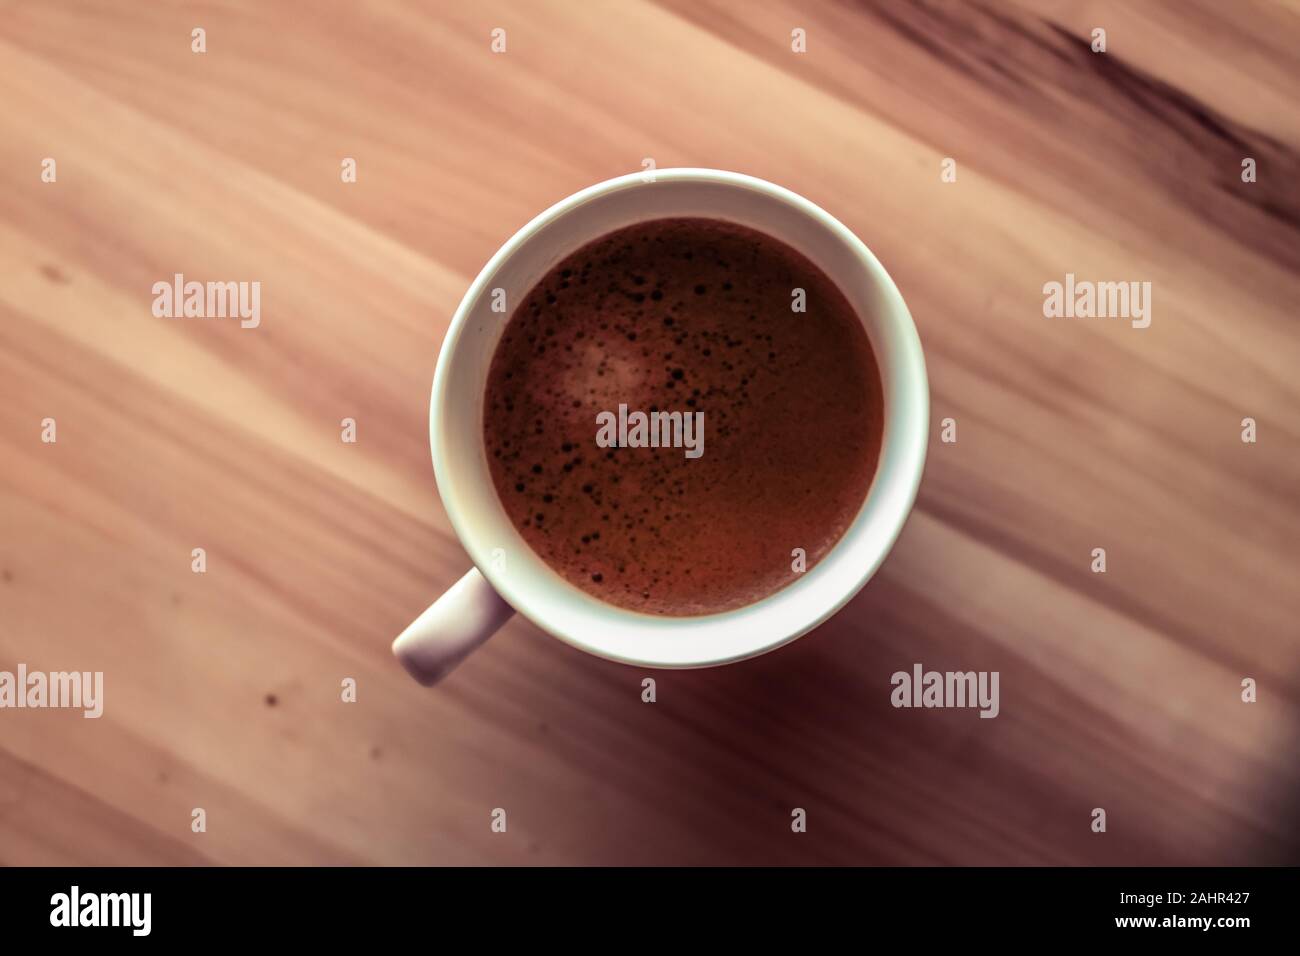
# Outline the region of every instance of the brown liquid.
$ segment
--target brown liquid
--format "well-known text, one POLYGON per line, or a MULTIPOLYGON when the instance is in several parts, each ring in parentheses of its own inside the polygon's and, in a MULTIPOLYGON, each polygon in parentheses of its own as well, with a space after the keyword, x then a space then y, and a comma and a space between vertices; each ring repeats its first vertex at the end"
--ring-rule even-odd
POLYGON ((756 601, 795 581, 793 549, 802 548, 810 570, 840 538, 860 509, 877 466, 883 423, 882 390, 877 365, 860 321, 833 281, 799 253, 766 235, 735 225, 704 219, 664 219, 615 231, 559 262, 515 310, 493 357, 486 390, 484 433, 491 473, 501 503, 527 542, 547 564, 574 585, 614 605, 654 614, 693 615, 730 610, 756 601), (597 414, 618 411, 621 402, 631 411, 704 412, 703 455, 691 460, 681 447, 598 447, 597 414), (796 287, 806 291, 806 313, 791 310, 796 287))

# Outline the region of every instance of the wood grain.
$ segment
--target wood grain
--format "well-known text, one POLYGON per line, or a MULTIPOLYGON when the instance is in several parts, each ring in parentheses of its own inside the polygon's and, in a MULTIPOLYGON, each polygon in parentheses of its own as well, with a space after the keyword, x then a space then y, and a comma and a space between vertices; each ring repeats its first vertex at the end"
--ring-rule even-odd
POLYGON ((548 2, 135 4, 52 2, 4 5, 0 27, 0 668, 104 670, 105 717, 50 710, 0 711, 0 863, 793 863, 1300 863, 1300 587, 1300 353, 1294 308, 1300 299, 1300 12, 1293 3, 896 3, 548 2), (502 241, 543 207, 590 183, 639 168, 643 160, 746 171, 806 194, 862 235, 900 284, 927 347, 936 428, 918 507, 887 565, 842 614, 791 647, 737 667, 658 675, 658 703, 640 702, 641 671, 583 656, 518 618, 434 692, 413 685, 388 655, 390 638, 468 567, 435 492, 427 450, 427 394, 440 341, 466 284, 502 241), (918 661, 931 668, 1001 671, 1002 715, 892 709, 889 675, 918 661), (153 318, 151 284, 173 275, 262 282, 262 325, 153 318), (1153 282, 1153 325, 1043 318, 1042 285, 1064 276, 1153 282), (341 418, 357 419, 359 443, 339 442, 341 418), (492 808, 508 809, 508 833, 489 832, 492 808), (790 832, 791 807, 807 809, 808 833, 790 832), (1108 573, 1089 573, 1094 547, 1107 548, 1108 573), (340 182, 341 158, 357 158, 358 182, 340 182), (956 444, 937 440, 943 417, 958 421, 956 444), (191 548, 207 549, 208 573, 191 573, 191 548), (1240 702, 1242 677, 1258 681, 1258 703, 1240 702), (1108 810, 1107 833, 1090 832, 1092 807, 1108 810), (358 680, 358 702, 340 702, 342 678, 358 680), (507 53, 489 51, 492 28, 507 29, 507 53), (957 159, 958 182, 940 182, 942 158, 957 159), (1245 416, 1258 420, 1258 443, 1239 440, 1245 416), (807 30, 807 54, 790 52, 792 28, 807 30), (40 442, 44 417, 57 419, 58 443, 40 442), (208 811, 207 833, 190 832, 193 807, 208 811), (1258 182, 1241 182, 1242 158, 1258 160, 1258 182), (40 181, 42 158, 57 159, 57 183, 40 181), (1096 26, 1108 30, 1107 53, 1088 49, 1096 26), (207 53, 191 53, 192 28, 207 30, 207 53))

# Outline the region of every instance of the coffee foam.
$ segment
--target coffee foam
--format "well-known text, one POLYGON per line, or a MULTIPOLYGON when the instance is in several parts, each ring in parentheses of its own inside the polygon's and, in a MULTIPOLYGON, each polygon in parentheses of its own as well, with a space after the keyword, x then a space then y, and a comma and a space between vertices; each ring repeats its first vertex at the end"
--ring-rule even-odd
POLYGON ((569 582, 617 606, 656 614, 691 615, 729 610, 757 601, 795 580, 792 551, 803 549, 810 570, 845 532, 865 498, 879 455, 884 406, 876 363, 860 321, 835 284, 800 253, 754 230, 712 220, 670 218, 621 229, 565 258, 534 287, 514 311, 493 358, 486 391, 484 433, 493 481, 505 510, 530 546, 569 582), (623 405, 642 411, 704 412, 705 454, 692 460, 675 448, 599 448, 595 416, 623 405), (806 312, 792 312, 792 289, 805 291, 806 312))

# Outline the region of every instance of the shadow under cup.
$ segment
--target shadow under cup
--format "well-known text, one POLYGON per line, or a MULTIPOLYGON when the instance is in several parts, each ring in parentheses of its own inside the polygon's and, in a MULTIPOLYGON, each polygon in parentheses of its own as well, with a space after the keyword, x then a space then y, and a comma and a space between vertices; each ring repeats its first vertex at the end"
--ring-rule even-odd
POLYGON ((844 605, 877 569, 900 531, 920 484, 928 433, 928 389, 919 339, 906 307, 893 282, 861 241, 827 213, 788 190, 742 175, 709 170, 661 170, 650 180, 640 173, 592 186, 542 213, 501 248, 470 287, 453 321, 437 365, 431 408, 431 445, 439 490, 453 526, 476 566, 507 603, 548 633, 606 659, 664 667, 690 667, 723 663, 763 653, 804 634, 844 605), (879 462, 868 493, 852 524, 832 549, 796 581, 750 605, 721 613, 686 617, 649 615, 607 604, 566 581, 531 549, 503 511, 490 474, 483 438, 485 384, 497 344, 512 315, 491 309, 503 289, 506 303, 517 304, 560 260, 607 233, 644 221, 680 217, 724 220, 765 233, 800 252, 835 282, 862 321, 878 364, 884 399, 884 428, 879 462))

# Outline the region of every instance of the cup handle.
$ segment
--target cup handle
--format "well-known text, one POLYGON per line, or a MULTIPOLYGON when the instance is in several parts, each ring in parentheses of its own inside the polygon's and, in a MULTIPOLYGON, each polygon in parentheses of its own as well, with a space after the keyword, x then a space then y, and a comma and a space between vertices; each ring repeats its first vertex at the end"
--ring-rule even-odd
POLYGON ((505 624, 514 613, 514 609, 495 591, 477 568, 472 568, 397 637, 392 646, 393 653, 413 677, 422 685, 430 686, 441 680, 469 654, 505 624))

